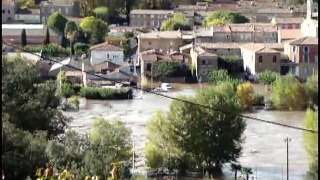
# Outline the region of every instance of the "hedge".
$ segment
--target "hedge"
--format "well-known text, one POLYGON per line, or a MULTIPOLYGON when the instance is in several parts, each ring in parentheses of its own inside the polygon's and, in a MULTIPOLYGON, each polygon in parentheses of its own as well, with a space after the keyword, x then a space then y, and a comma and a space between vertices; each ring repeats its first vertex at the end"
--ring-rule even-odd
POLYGON ((83 97, 87 98, 86 99, 105 100, 111 100, 128 99, 132 99, 132 89, 130 88, 124 88, 114 89, 110 88, 94 87, 83 87, 80 92, 80 96, 83 97))
POLYGON ((33 47, 29 46, 28 45, 23 48, 25 51, 34 52, 40 52, 42 50, 43 55, 50 56, 54 57, 67 56, 70 54, 70 48, 65 48, 56 44, 49 44, 45 46, 37 46, 33 47))

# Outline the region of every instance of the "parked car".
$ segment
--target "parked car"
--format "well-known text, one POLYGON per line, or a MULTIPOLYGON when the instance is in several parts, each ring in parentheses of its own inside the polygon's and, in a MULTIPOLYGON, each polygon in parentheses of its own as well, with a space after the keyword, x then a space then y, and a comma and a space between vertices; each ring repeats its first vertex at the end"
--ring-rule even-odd
POLYGON ((165 91, 169 91, 167 90, 172 89, 172 86, 168 83, 161 83, 161 89, 165 91))

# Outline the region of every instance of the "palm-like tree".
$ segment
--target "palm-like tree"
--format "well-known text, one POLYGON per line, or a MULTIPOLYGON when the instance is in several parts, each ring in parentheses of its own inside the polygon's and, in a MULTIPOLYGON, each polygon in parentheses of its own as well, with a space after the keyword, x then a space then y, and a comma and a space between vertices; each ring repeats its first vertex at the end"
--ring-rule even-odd
POLYGON ((245 175, 246 173, 246 180, 249 180, 249 174, 250 176, 253 172, 252 173, 252 168, 250 168, 244 167, 243 169, 242 167, 242 171, 245 175))
POLYGON ((241 165, 239 164, 232 163, 231 166, 232 171, 236 172, 235 173, 235 180, 237 180, 237 172, 241 170, 241 165))
POLYGON ((76 22, 71 21, 67 23, 65 27, 64 33, 67 38, 70 42, 70 59, 72 55, 72 44, 76 38, 78 33, 78 28, 76 24, 74 23, 76 22))

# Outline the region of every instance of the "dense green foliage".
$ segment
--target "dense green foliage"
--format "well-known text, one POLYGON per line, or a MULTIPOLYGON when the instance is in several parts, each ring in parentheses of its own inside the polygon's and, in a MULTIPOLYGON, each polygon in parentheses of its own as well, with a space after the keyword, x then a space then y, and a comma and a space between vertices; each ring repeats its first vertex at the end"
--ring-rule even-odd
MULTIPOLYGON (((308 153, 310 161, 309 172, 309 176, 315 178, 313 179, 318 179, 318 135, 317 133, 305 132, 304 135, 305 143, 305 147, 308 153)), ((313 130, 318 131, 318 112, 310 109, 308 109, 305 121, 305 128, 313 130)))
POLYGON ((101 19, 107 22, 108 22, 109 12, 109 11, 108 7, 100 6, 102 7, 98 7, 93 10, 95 11, 93 11, 96 17, 101 19))
POLYGON ((159 78, 170 77, 180 77, 184 75, 184 67, 177 61, 166 60, 163 60, 156 62, 153 66, 152 76, 155 77, 159 78))
POLYGON ((196 161, 200 167, 203 161, 206 163, 206 168, 210 174, 221 173, 221 168, 224 163, 233 162, 240 156, 242 139, 242 134, 245 128, 245 122, 241 117, 234 115, 242 112, 242 108, 237 99, 234 89, 230 83, 224 83, 217 86, 204 89, 198 93, 196 97, 179 97, 185 100, 209 106, 218 110, 219 111, 214 111, 178 101, 173 101, 170 107, 168 118, 172 134, 170 138, 179 149, 187 153, 190 153, 196 160, 196 161))
POLYGON ((46 46, 39 46, 35 47, 31 46, 25 46, 24 49, 25 51, 32 52, 40 52, 42 50, 43 55, 49 56, 52 57, 57 57, 68 56, 70 53, 70 48, 63 48, 63 47, 56 44, 49 44, 46 46))
POLYGON ((280 77, 276 79, 272 85, 271 94, 272 92, 272 102, 275 106, 277 109, 286 110, 302 110, 306 108, 307 106, 307 94, 305 89, 303 85, 291 75, 288 75, 284 76, 280 76, 280 77))
POLYGON ((318 74, 315 74, 308 78, 307 82, 306 82, 305 86, 309 100, 309 102, 311 105, 314 104, 318 105, 318 74))
POLYGON ((236 91, 237 86, 243 82, 241 79, 231 77, 226 69, 218 69, 220 70, 215 70, 209 71, 208 78, 209 78, 208 81, 209 83, 218 84, 222 83, 227 82, 233 85, 233 86, 236 91))
POLYGON ((72 45, 76 39, 78 34, 78 28, 75 22, 71 21, 70 21, 68 22, 67 22, 65 26, 64 33, 65 37, 69 40, 70 48, 72 52, 72 54, 74 54, 74 50, 72 45))
POLYGON ((20 58, 12 59, 8 59, 3 56, 2 61, 2 120, 3 124, 2 131, 2 158, 3 169, 8 179, 25 179, 27 175, 31 175, 35 167, 47 161, 44 151, 47 139, 54 137, 64 132, 68 119, 63 116, 61 112, 57 110, 60 99, 56 93, 56 84, 52 81, 42 82, 38 76, 35 66, 28 64, 20 58))
POLYGON ((208 75, 209 79, 209 82, 212 83, 217 84, 222 81, 227 81, 228 77, 229 77, 228 72, 228 71, 224 69, 219 69, 221 70, 214 70, 210 71, 208 75))
POLYGON ((195 165, 195 161, 187 154, 183 151, 179 150, 175 144, 170 137, 172 136, 172 130, 169 122, 165 114, 159 111, 157 111, 152 117, 147 126, 148 129, 147 134, 148 142, 145 148, 147 163, 148 167, 155 168, 166 167, 172 172, 174 168, 178 170, 180 175, 184 175, 189 168, 189 170, 195 165))
POLYGON ((243 83, 239 85, 238 84, 237 91, 237 97, 240 103, 245 110, 250 109, 252 107, 256 100, 255 99, 256 96, 255 95, 254 89, 251 83, 243 83))
POLYGON ((76 43, 74 44, 74 48, 76 55, 80 55, 79 56, 83 54, 88 54, 89 47, 88 44, 77 42, 79 43, 76 43))
POLYGON ((177 13, 179 14, 175 14, 173 18, 170 18, 166 20, 162 23, 161 30, 162 31, 167 31, 182 30, 191 30, 191 25, 190 27, 188 19, 181 13, 177 13))
POLYGON ((219 11, 215 12, 206 17, 204 21, 204 26, 207 27, 218 26, 223 25, 229 23, 245 23, 249 22, 249 19, 239 13, 226 11, 219 11))
POLYGON ((259 78, 262 83, 266 85, 271 85, 275 80, 276 82, 277 77, 281 76, 280 75, 279 73, 273 71, 267 70, 265 70, 265 71, 259 74, 259 78))
POLYGON ((105 36, 107 35, 108 29, 108 24, 102 20, 98 19, 93 16, 89 16, 91 17, 86 17, 81 20, 80 25, 81 29, 90 34, 90 41, 91 45, 93 45, 104 42, 105 36))
POLYGON ((63 138, 58 140, 58 139, 51 140, 47 145, 46 152, 50 160, 60 172, 67 167, 81 179, 83 179, 87 175, 99 175, 105 180, 111 170, 111 164, 116 161, 128 161, 131 156, 131 148, 132 146, 130 142, 131 131, 125 127, 123 123, 116 119, 109 121, 98 117, 95 121, 89 136, 83 136, 71 131, 67 132, 63 138))
POLYGON ((25 29, 22 29, 21 36, 21 46, 24 47, 27 45, 27 37, 25 29))
POLYGON ((57 30, 61 33, 63 33, 65 28, 65 26, 68 21, 64 16, 57 12, 56 12, 52 14, 48 17, 47 22, 48 27, 49 27, 53 29, 57 30))
POLYGON ((89 99, 111 100, 116 99, 131 99, 132 97, 132 89, 128 88, 113 89, 109 88, 91 87, 83 87, 80 92, 80 96, 89 99))

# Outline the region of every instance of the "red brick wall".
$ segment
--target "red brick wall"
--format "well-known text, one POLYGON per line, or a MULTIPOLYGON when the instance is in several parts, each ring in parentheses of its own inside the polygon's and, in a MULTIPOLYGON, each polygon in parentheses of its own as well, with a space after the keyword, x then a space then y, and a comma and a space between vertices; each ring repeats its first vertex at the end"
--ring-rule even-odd
POLYGON ((309 63, 315 63, 315 56, 318 55, 318 45, 302 45, 300 46, 299 47, 299 57, 297 62, 302 63, 303 63, 304 46, 305 47, 310 47, 309 58, 309 63))

